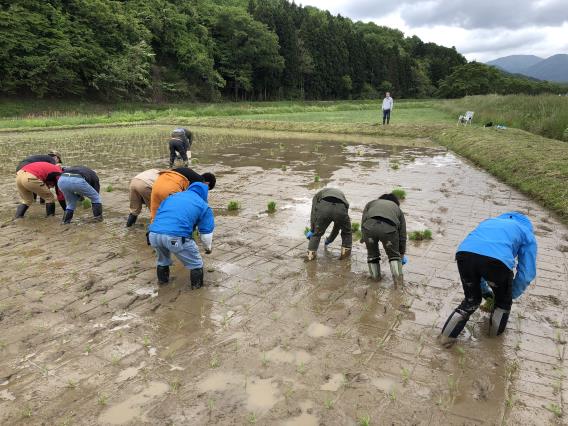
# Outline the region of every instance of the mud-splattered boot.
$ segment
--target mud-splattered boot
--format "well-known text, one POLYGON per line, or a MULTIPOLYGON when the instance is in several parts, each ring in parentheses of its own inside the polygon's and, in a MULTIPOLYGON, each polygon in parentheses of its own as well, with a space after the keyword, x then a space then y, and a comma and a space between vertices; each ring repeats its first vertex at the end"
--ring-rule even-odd
POLYGON ((166 284, 169 282, 169 278, 170 272, 169 266, 159 266, 158 264, 157 269, 157 276, 159 284, 162 285, 166 284))
POLYGON ((203 269, 204 268, 196 268, 198 269, 194 269, 190 270, 190 274, 191 288, 194 289, 198 289, 202 287, 203 287, 204 276, 203 269))
POLYGON ((47 203, 45 204, 46 210, 46 216, 54 216, 55 214, 55 203, 47 203))
POLYGON ((341 252, 340 259, 344 259, 350 256, 351 254, 351 248, 349 247, 341 247, 341 252))
POLYGON ((306 259, 307 261, 311 261, 315 259, 316 257, 316 251, 310 250, 308 250, 306 259))
POLYGON ((74 211, 72 210, 65 210, 62 221, 63 224, 67 224, 71 223, 72 217, 73 219, 74 211))
POLYGON ((130 227, 134 225, 136 223, 137 219, 137 215, 135 215, 131 213, 131 215, 130 213, 127 219, 126 226, 126 227, 130 227))
POLYGON ((370 275, 373 280, 380 280, 381 276, 380 267, 380 258, 368 258, 368 267, 370 275))
POLYGON ((93 203, 92 205, 92 209, 94 220, 98 221, 102 221, 103 220, 102 211, 102 204, 100 203, 93 203))
POLYGON ((403 279, 402 264, 400 260, 390 260, 389 263, 390 268, 393 279, 394 285, 395 287, 402 286, 403 284, 403 279))
POLYGON ((17 208, 14 219, 19 219, 23 218, 25 214, 29 207, 25 204, 19 204, 17 207, 17 208))

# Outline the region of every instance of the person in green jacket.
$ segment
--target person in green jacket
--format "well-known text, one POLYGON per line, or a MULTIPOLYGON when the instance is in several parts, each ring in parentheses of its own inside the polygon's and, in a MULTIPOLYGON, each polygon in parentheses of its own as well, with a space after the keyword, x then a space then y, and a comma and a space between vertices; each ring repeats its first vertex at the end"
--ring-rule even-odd
POLYGON ((364 209, 362 219, 362 240, 366 245, 368 256, 367 260, 370 274, 373 279, 380 280, 380 259, 379 242, 381 242, 389 260, 390 268, 395 286, 402 285, 403 281, 402 265, 407 262, 405 255, 407 238, 405 216, 399 206, 400 202, 394 194, 390 193, 381 195, 378 199, 368 202, 364 209))
POLYGON ((326 188, 321 190, 313 197, 310 221, 311 227, 305 236, 309 239, 307 260, 312 260, 316 257, 316 253, 321 239, 329 225, 333 222, 333 228, 331 234, 326 238, 325 243, 326 247, 333 242, 341 230, 342 247, 341 250, 341 259, 350 255, 352 244, 352 231, 350 218, 348 212, 349 204, 343 192, 334 188, 326 188))

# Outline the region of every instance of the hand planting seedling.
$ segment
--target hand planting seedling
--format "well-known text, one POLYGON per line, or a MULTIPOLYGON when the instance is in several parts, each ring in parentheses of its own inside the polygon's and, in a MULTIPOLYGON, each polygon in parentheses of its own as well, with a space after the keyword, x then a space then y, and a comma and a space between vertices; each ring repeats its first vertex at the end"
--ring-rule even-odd
POLYGON ((267 206, 267 209, 268 213, 274 213, 276 210, 276 206, 277 206, 275 201, 270 201, 267 206))
POLYGON ((431 240, 432 238, 432 231, 428 229, 424 230, 416 231, 414 231, 409 234, 408 237, 410 240, 414 241, 431 240))
POLYGON ((238 201, 235 201, 233 200, 229 202, 228 205, 227 209, 230 211, 236 211, 240 209, 240 205, 238 201))
POLYGON ((400 188, 394 188, 396 189, 392 190, 392 194, 396 196, 399 200, 404 200, 406 197, 406 193, 404 189, 400 188))

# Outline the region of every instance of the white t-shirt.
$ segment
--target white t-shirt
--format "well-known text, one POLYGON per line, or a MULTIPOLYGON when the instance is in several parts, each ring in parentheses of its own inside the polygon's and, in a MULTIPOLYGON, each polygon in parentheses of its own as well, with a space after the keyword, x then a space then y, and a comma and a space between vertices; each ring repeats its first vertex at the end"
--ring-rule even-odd
POLYGON ((391 110, 393 107, 393 101, 392 97, 389 96, 384 98, 382 104, 382 109, 385 110, 391 110))

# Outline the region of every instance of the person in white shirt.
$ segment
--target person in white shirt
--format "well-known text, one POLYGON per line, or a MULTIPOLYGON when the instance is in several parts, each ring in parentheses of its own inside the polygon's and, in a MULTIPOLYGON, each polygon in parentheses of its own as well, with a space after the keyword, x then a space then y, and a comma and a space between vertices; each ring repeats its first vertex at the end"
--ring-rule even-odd
POLYGON ((390 92, 386 92, 385 98, 384 98, 382 103, 383 119, 383 125, 388 124, 389 124, 391 111, 393 108, 393 100, 391 96, 390 97, 390 92))

